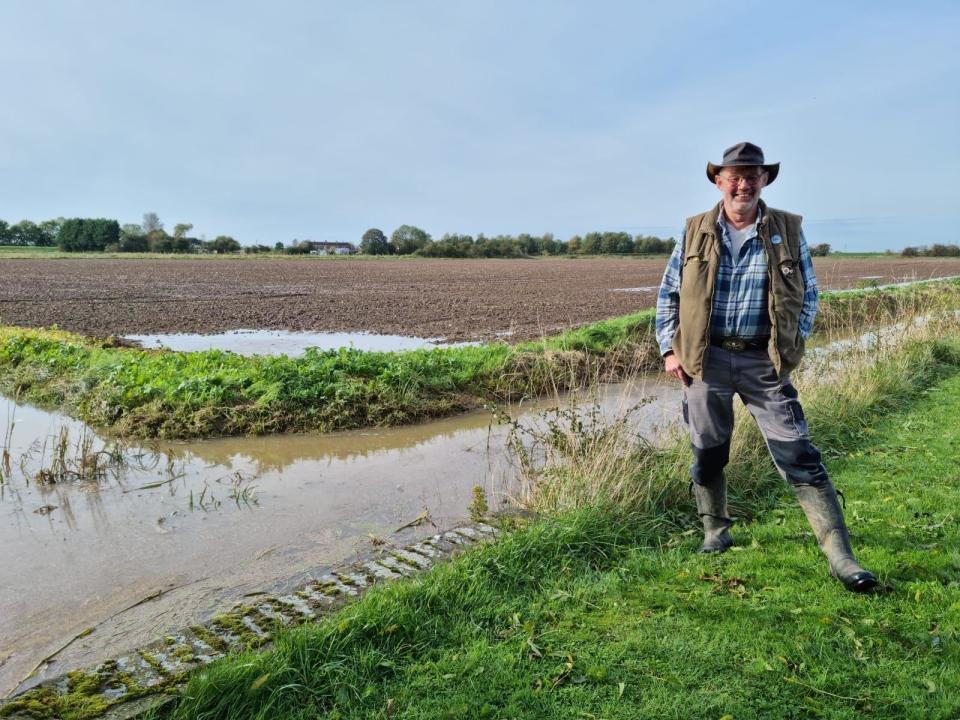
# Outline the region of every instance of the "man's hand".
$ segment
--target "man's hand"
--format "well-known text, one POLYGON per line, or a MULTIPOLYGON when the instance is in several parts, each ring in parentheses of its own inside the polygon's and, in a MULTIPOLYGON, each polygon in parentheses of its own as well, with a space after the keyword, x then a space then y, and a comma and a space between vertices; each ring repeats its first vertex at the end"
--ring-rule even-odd
POLYGON ((670 352, 664 359, 666 373, 679 379, 685 386, 689 386, 691 382, 691 378, 686 373, 679 360, 674 353, 670 352))

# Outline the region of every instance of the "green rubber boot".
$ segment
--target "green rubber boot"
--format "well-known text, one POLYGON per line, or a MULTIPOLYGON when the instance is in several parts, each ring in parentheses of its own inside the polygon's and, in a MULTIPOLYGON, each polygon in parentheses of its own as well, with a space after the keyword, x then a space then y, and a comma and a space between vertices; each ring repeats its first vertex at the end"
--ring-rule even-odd
POLYGON ((830 566, 831 574, 842 582, 847 589, 853 592, 865 593, 872 591, 877 585, 877 580, 874 575, 860 566, 854 557, 842 510, 832 483, 828 482, 825 486, 798 485, 793 488, 800 505, 804 511, 813 530, 821 549, 827 558, 830 566))
POLYGON ((692 487, 696 501, 698 513, 702 520, 704 528, 704 541, 700 553, 720 553, 724 552, 733 545, 733 540, 728 531, 732 524, 727 505, 726 482, 725 476, 721 473, 720 478, 710 485, 702 485, 692 482, 692 487))

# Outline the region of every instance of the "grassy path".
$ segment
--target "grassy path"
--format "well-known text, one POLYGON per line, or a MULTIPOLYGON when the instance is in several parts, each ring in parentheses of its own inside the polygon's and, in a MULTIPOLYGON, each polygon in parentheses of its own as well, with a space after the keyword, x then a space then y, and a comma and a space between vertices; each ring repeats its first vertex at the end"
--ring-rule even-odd
POLYGON ((847 493, 847 517, 860 558, 886 585, 886 591, 871 597, 853 595, 831 578, 799 508, 787 492, 751 523, 734 528, 738 547, 722 556, 697 555, 698 533, 687 531, 656 547, 637 547, 637 538, 654 537, 600 512, 585 510, 514 533, 496 545, 435 569, 425 581, 388 587, 325 622, 281 636, 275 651, 219 662, 193 679, 176 714, 179 718, 737 718, 952 718, 960 716, 960 448, 960 374, 923 389, 901 412, 863 425, 854 441, 835 444, 830 466, 836 484, 847 493))
POLYGON ((826 576, 826 566, 792 497, 736 532, 739 547, 720 557, 694 555, 694 537, 661 552, 635 551, 611 571, 557 580, 506 621, 500 637, 477 637, 467 644, 433 649, 423 661, 403 668, 393 681, 372 691, 369 701, 335 711, 330 717, 384 717, 391 698, 391 718, 778 718, 809 717, 944 718, 960 716, 960 422, 960 376, 934 387, 908 415, 893 417, 876 429, 874 445, 833 464, 835 481, 848 495, 847 513, 861 559, 889 586, 887 592, 869 599, 852 595, 826 576))

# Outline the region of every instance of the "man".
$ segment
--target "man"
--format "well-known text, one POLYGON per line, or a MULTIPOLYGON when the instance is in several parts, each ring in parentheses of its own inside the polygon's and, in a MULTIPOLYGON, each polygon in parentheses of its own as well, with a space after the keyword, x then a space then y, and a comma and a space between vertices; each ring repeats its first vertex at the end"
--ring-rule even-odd
POLYGON ((684 384, 683 410, 693 446, 692 485, 705 532, 701 552, 724 552, 732 545, 724 469, 728 461, 733 422, 733 395, 738 394, 757 422, 780 474, 791 484, 835 576, 852 592, 869 592, 878 580, 855 561, 836 492, 821 461, 820 451, 811 443, 797 391, 790 382, 790 373, 801 361, 819 301, 816 280, 799 216, 768 207, 760 198, 762 189, 776 180, 780 163, 765 164, 761 148, 745 141, 727 149, 720 164, 707 163, 707 178, 721 193, 722 201, 711 210, 689 218, 664 274, 657 301, 657 337, 667 372, 684 384))

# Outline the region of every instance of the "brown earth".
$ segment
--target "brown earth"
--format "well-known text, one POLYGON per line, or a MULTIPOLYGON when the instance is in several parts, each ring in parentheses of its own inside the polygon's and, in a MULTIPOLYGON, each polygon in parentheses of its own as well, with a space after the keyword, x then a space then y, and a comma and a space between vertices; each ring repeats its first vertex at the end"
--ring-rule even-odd
MULTIPOLYGON (((461 340, 527 339, 653 306, 666 259, 600 258, 515 260, 327 259, 308 258, 84 259, 0 259, 0 323, 25 326, 50 326, 95 336, 181 332, 208 333, 237 329, 276 329, 322 331, 359 331, 461 340)), ((821 289, 840 289, 864 284, 864 277, 879 276, 880 283, 960 274, 960 258, 817 258, 815 264, 821 289)))

